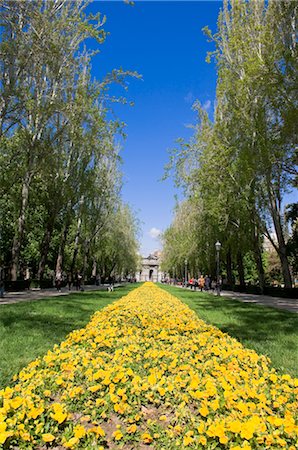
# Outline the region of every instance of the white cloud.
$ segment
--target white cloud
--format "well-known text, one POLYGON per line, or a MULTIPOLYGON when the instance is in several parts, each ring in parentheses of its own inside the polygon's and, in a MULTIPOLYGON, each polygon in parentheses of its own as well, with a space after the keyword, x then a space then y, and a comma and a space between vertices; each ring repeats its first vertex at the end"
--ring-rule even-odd
POLYGON ((184 101, 189 104, 192 104, 194 102, 195 98, 192 92, 188 92, 186 96, 184 97, 184 101))
POLYGON ((207 113, 210 108, 211 106, 211 101, 209 100, 207 100, 203 105, 202 107, 207 113))
POLYGON ((154 227, 150 229, 149 233, 150 237, 154 239, 158 239, 161 233, 161 230, 154 227))

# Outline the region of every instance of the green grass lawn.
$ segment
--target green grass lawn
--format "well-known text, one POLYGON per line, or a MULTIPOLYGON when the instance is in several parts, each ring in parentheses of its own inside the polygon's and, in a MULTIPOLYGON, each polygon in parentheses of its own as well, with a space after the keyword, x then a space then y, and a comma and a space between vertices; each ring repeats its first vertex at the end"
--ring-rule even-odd
POLYGON ((60 297, 25 302, 8 305, 0 305, 0 388, 11 383, 12 376, 17 373, 32 360, 45 353, 55 345, 64 340, 68 333, 75 329, 83 328, 89 321, 91 314, 125 295, 138 285, 130 284, 113 290, 115 292, 99 291, 83 292, 60 297))
MULTIPOLYGON (((132 284, 117 289, 111 293, 104 291, 76 293, 66 296, 0 306, 0 388, 11 383, 12 376, 37 357, 44 354, 49 349, 63 341, 69 332, 85 326, 94 312, 117 300, 139 285, 132 284)), ((236 338, 246 346, 270 357, 274 366, 283 372, 298 377, 298 315, 270 308, 249 304, 242 303, 238 301, 183 289, 159 285, 166 290, 182 300, 197 313, 200 318, 236 338)))
POLYGON ((199 317, 206 322, 215 326, 238 340, 246 347, 256 350, 257 353, 267 355, 272 361, 272 365, 277 369, 284 373, 288 373, 293 376, 298 377, 298 316, 297 314, 257 305, 244 303, 224 297, 218 297, 211 294, 202 293, 164 285, 158 285, 180 299, 196 312, 199 317))

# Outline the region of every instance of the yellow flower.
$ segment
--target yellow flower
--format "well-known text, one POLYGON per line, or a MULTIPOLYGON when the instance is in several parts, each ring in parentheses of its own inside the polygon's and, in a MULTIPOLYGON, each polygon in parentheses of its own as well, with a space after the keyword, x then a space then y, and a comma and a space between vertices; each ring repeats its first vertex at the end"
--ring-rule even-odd
POLYGON ((207 438, 204 436, 200 436, 199 439, 199 443, 203 445, 204 447, 207 443, 207 438))
POLYGON ((35 419, 39 416, 44 412, 44 408, 42 407, 36 408, 34 407, 33 406, 27 414, 27 417, 30 418, 35 419))
POLYGON ((242 424, 241 430, 240 432, 240 436, 245 439, 249 440, 253 437, 254 431, 254 427, 250 427, 250 425, 248 424, 242 424))
MULTIPOLYGON (((14 388, 0 390, 0 446, 9 446, 8 437, 14 436, 13 445, 17 448, 30 445, 35 448, 42 436, 57 436, 57 431, 68 420, 67 429, 74 430, 68 441, 65 436, 60 443, 66 448, 86 448, 91 445, 103 445, 105 431, 98 425, 100 420, 125 424, 125 437, 120 425, 116 425, 113 437, 116 446, 129 439, 135 440, 140 431, 140 442, 151 445, 156 439, 157 447, 178 448, 222 446, 237 450, 247 450, 256 446, 294 450, 298 435, 296 421, 298 380, 276 374, 267 358, 243 347, 239 342, 198 318, 194 312, 176 298, 152 284, 148 283, 131 292, 121 300, 95 313, 88 325, 84 329, 73 331, 60 346, 56 345, 46 356, 25 368, 15 380, 14 388), (51 398, 58 399, 51 405, 51 398), (81 418, 78 410, 85 414, 81 418)), ((43 440, 45 445, 52 442, 43 440)))
POLYGON ((92 427, 94 428, 89 429, 89 433, 90 432, 94 433, 102 437, 106 436, 105 435, 105 431, 98 425, 97 427, 92 427))
POLYGON ((122 439, 123 437, 123 435, 121 431, 120 430, 116 430, 112 435, 115 440, 118 441, 122 439))
POLYGON ((148 381, 150 385, 152 385, 156 384, 157 380, 155 375, 153 374, 152 374, 148 376, 148 381))
POLYGON ((42 434, 42 438, 44 442, 49 443, 47 442, 51 442, 55 440, 55 436, 53 434, 49 433, 44 433, 46 434, 42 434))
POLYGON ((142 441, 146 444, 150 444, 153 440, 152 436, 148 433, 143 433, 141 437, 142 441))
POLYGON ((23 440, 25 441, 29 441, 31 440, 31 436, 30 433, 26 432, 20 431, 20 435, 23 440))
POLYGON ((13 436, 13 432, 3 431, 1 432, 0 433, 0 444, 4 444, 7 438, 13 436))
POLYGON ((135 433, 137 429, 137 426, 134 424, 133 424, 126 428, 127 433, 135 433))
POLYGON ((99 384, 97 385, 95 385, 88 388, 89 391, 95 393, 93 392, 97 392, 100 388, 101 390, 101 385, 99 384))
POLYGON ((235 433, 239 433, 241 430, 241 422, 239 421, 233 421, 232 423, 231 421, 228 427, 231 432, 235 433))
POLYGON ((163 387, 159 387, 158 390, 159 394, 162 396, 164 396, 166 392, 164 388, 163 387))
POLYGON ((58 403, 54 403, 53 405, 52 403, 52 409, 54 412, 49 415, 60 424, 64 422, 67 417, 67 414, 65 413, 62 405, 58 403))
POLYGON ((199 409, 199 413, 204 417, 206 417, 209 413, 209 411, 207 407, 206 406, 205 404, 204 406, 203 406, 199 409))
POLYGON ((86 435, 86 431, 84 427, 80 425, 76 425, 74 428, 74 436, 79 439, 82 437, 84 437, 86 435))
POLYGON ((68 440, 69 441, 63 443, 63 446, 67 448, 72 448, 76 445, 78 444, 79 440, 77 437, 72 437, 72 438, 68 440))
POLYGON ((191 436, 185 435, 183 439, 183 444, 184 446, 188 446, 194 442, 194 440, 191 436))
POLYGON ((23 401, 23 399, 19 396, 16 397, 12 399, 11 398, 10 404, 13 409, 17 409, 18 408, 22 405, 23 401))

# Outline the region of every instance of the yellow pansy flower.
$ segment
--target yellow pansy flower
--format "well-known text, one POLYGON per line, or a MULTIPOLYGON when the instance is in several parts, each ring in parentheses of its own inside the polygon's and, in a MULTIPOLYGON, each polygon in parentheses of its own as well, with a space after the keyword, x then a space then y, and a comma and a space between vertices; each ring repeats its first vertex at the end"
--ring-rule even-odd
POLYGON ((42 440, 47 443, 50 442, 54 441, 55 440, 55 436, 53 434, 49 433, 46 433, 42 434, 42 440))

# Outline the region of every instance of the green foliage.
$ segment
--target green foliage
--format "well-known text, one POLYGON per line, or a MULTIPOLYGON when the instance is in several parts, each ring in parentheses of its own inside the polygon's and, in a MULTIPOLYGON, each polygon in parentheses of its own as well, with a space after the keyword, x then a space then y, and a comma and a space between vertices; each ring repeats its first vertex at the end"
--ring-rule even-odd
MULTIPOLYGON (((214 42, 216 49, 213 53, 217 64, 217 83, 214 122, 210 121, 207 113, 198 102, 194 106, 197 116, 193 136, 188 143, 178 139, 178 148, 173 149, 165 175, 173 174, 176 184, 184 189, 187 203, 199 198, 200 206, 192 220, 196 230, 194 250, 190 260, 198 259, 200 266, 209 271, 214 257, 214 244, 218 238, 222 244, 222 263, 226 263, 225 272, 231 274, 233 266, 238 268, 241 283, 246 269, 247 281, 256 280, 249 267, 244 267, 248 259, 243 258, 246 254, 253 255, 260 285, 264 287, 263 246, 264 237, 270 240, 280 260, 280 267, 285 286, 291 287, 291 276, 287 254, 286 229, 283 218, 282 199, 297 177, 295 165, 296 158, 295 145, 297 141, 294 116, 298 109, 297 99, 294 93, 298 56, 293 30, 297 12, 294 2, 250 2, 225 0, 218 21, 218 31, 213 35, 208 28, 203 29, 208 38, 214 42), (206 261, 205 249, 209 252, 211 262, 206 261)), ((166 231, 165 238, 166 255, 175 254, 173 239, 169 238, 166 231)), ((164 267, 169 271, 173 261, 167 255, 164 267)), ((184 234, 186 227, 182 224, 179 233, 184 234)))
MULTIPOLYGON (((51 1, 19 2, 2 1, 0 9, 3 30, 1 43, 0 88, 3 101, 0 113, 0 163, 2 168, 0 184, 1 204, 0 244, 1 262, 6 268, 6 275, 14 279, 23 275, 24 268, 30 266, 33 277, 43 278, 45 271, 66 270, 81 270, 89 278, 98 245, 103 245, 99 235, 104 235, 111 226, 110 222, 115 211, 125 207, 121 205, 121 179, 118 137, 124 135, 122 121, 109 119, 112 101, 127 101, 109 97, 109 86, 113 83, 118 83, 125 88, 127 76, 139 77, 137 73, 117 68, 100 80, 91 80, 91 60, 96 52, 87 49, 86 40, 93 39, 99 44, 104 44, 106 34, 104 29, 105 17, 84 13, 88 2, 51 1)), ((124 240, 133 267, 137 259, 135 234, 124 240)), ((116 240, 114 246, 120 267, 124 256, 117 253, 116 240)), ((132 226, 130 233, 136 232, 132 226)))

